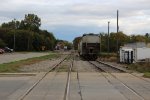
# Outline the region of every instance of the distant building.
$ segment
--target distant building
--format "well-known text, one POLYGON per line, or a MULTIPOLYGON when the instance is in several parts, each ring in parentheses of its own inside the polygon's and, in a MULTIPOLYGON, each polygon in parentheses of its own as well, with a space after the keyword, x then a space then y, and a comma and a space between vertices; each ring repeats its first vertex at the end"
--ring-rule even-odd
POLYGON ((55 47, 56 50, 60 50, 64 49, 64 43, 62 42, 58 42, 55 47))

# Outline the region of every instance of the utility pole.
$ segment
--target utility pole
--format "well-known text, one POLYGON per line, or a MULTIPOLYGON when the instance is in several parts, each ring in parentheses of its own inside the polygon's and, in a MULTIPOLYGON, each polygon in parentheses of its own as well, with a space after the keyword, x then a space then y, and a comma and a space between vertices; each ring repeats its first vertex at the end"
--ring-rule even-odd
POLYGON ((102 45, 101 40, 101 32, 99 35, 100 47, 100 55, 102 51, 101 46, 102 45))
POLYGON ((30 40, 29 39, 30 37, 28 35, 28 38, 27 49, 29 52, 30 46, 29 47, 30 44, 30 40))
MULTIPOLYGON (((119 31, 119 27, 118 23, 119 17, 119 11, 117 9, 117 34, 119 31)), ((118 43, 119 45, 118 41, 119 42, 117 37, 117 52, 118 50, 118 43)))
POLYGON ((15 52, 15 39, 16 37, 14 32, 14 44, 13 49, 15 52))
POLYGON ((108 54, 110 49, 109 42, 109 26, 110 22, 108 20, 108 54))
MULTIPOLYGON (((28 35, 27 45, 27 49, 29 52, 30 48, 30 35, 28 35)), ((29 34, 31 30, 30 26, 28 32, 29 30, 29 34)))
MULTIPOLYGON (((119 44, 118 46, 119 42, 119 39, 117 37, 117 62, 119 62, 119 54, 118 52, 119 48, 119 44)), ((119 31, 119 27, 118 23, 119 17, 119 11, 117 9, 117 34, 119 31)))
MULTIPOLYGON (((17 32, 15 31, 14 34, 14 41, 13 50, 15 51, 16 38, 15 32, 17 32)), ((14 19, 14 26, 15 30, 18 29, 16 27, 16 19, 14 19)))

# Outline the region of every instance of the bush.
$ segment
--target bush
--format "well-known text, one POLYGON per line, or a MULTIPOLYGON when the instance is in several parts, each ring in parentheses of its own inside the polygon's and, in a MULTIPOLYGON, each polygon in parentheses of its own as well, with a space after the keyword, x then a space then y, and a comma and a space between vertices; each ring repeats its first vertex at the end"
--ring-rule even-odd
POLYGON ((117 61, 117 54, 115 53, 102 53, 100 54, 99 55, 99 59, 103 61, 108 61, 112 62, 117 61))

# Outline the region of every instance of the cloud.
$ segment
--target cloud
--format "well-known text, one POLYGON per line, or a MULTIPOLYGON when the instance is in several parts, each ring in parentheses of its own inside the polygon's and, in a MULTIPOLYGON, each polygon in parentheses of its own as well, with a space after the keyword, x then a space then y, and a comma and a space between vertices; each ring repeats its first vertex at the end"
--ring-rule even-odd
POLYGON ((105 28, 104 27, 92 26, 89 25, 85 26, 81 26, 67 25, 57 25, 55 26, 47 28, 49 27, 46 28, 51 32, 52 32, 56 33, 54 35, 60 39, 65 39, 71 41, 76 37, 81 36, 83 35, 81 34, 88 33, 96 33, 97 34, 106 30, 104 30, 105 28))
MULTIPOLYGON (((107 32, 107 22, 110 21, 110 31, 116 31, 116 10, 119 9, 119 22, 120 30, 125 32, 126 34, 141 33, 145 33, 150 32, 149 23, 150 25, 150 5, 149 7, 150 1, 148 0, 37 0, 1 0, 0 7, 0 24, 4 22, 6 22, 10 21, 15 18, 19 20, 24 19, 24 15, 28 13, 33 13, 38 15, 42 20, 42 24, 41 28, 43 29, 47 29, 54 32, 60 39, 63 36, 65 36, 64 39, 67 39, 68 34, 79 33, 81 34, 85 32, 100 32, 102 31, 107 32)), ((76 35, 71 35, 74 36, 76 35)))

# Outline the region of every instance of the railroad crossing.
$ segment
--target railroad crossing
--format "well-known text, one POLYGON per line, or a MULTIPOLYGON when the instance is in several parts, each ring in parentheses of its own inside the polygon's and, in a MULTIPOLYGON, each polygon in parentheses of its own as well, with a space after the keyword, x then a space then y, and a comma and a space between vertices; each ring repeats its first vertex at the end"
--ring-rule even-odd
MULTIPOLYGON (((150 96, 150 79, 141 77, 141 75, 140 74, 136 74, 125 72, 127 71, 123 69, 119 69, 115 66, 105 63, 97 61, 85 61, 81 59, 77 56, 72 54, 73 55, 68 54, 70 55, 64 55, 61 57, 46 70, 48 71, 29 73, 24 73, 5 75, 1 75, 0 80, 0 94, 1 100, 93 100, 145 100, 149 100, 150 96)), ((39 65, 40 67, 40 63, 39 61, 39 65)), ((47 61, 50 62, 50 60, 47 61)))

